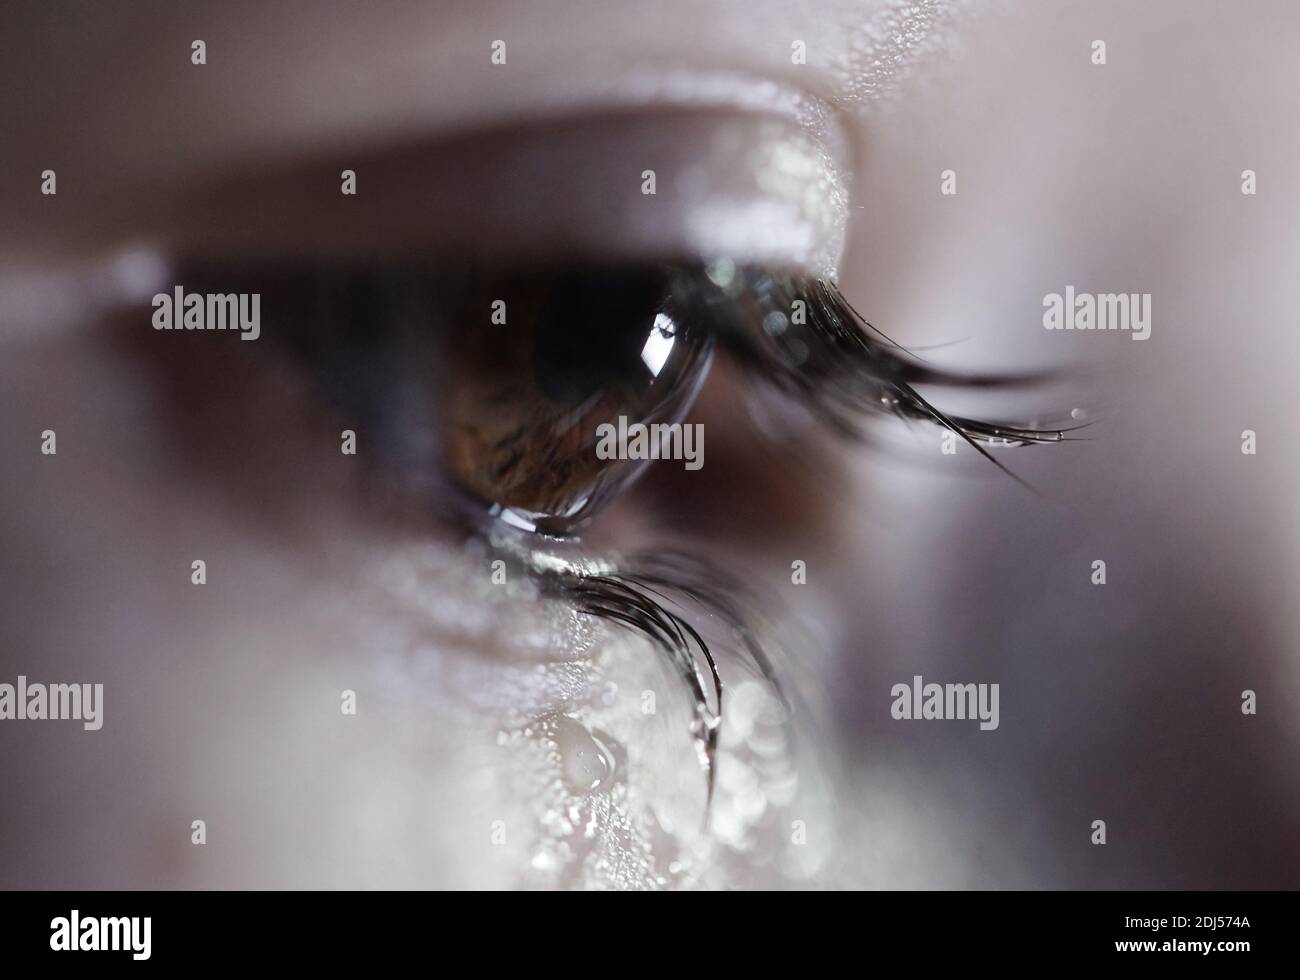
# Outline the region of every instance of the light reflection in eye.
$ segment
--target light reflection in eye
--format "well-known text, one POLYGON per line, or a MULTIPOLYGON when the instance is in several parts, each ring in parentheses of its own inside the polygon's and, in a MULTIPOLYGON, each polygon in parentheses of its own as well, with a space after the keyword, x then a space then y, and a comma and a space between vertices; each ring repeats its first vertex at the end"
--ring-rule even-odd
POLYGON ((663 313, 658 313, 655 317, 652 329, 641 352, 641 359, 657 379, 668 359, 675 341, 675 326, 670 317, 663 313))

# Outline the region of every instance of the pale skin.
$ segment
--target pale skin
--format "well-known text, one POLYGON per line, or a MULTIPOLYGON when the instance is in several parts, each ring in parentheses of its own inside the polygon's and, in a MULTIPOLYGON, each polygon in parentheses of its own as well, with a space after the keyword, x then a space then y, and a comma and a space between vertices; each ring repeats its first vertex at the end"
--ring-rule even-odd
POLYGON ((1037 887, 1283 884, 1297 787, 1277 745, 1295 745, 1290 608, 1280 598, 1295 574, 1294 410, 1285 414, 1297 355, 1279 270, 1294 268, 1294 133, 1268 99, 1237 97, 1193 69, 1218 51, 1251 52, 1241 90, 1274 92, 1284 6, 1243 20, 1205 8, 1203 31, 1159 33, 1160 11, 998 18, 965 9, 909 22, 900 47, 887 2, 568 4, 562 17, 535 3, 228 5, 205 12, 143 7, 19 5, 9 36, 29 39, 1 63, 7 148, 0 170, 5 483, 1 678, 104 683, 104 728, 92 734, 59 722, 0 723, 0 767, 24 788, 0 804, 6 887, 1037 887), (408 509, 396 521, 359 490, 355 472, 374 442, 362 431, 356 457, 339 452, 341 420, 290 383, 243 382, 237 360, 184 385, 202 417, 184 417, 129 341, 67 298, 124 246, 340 255, 356 242, 390 255, 454 244, 544 253, 551 233, 573 246, 642 257, 725 230, 738 257, 833 268, 855 304, 899 340, 920 346, 972 338, 934 358, 960 368, 1102 363, 1101 395, 1059 394, 1125 414, 1109 441, 1002 456, 1037 485, 1040 501, 960 455, 950 465, 925 431, 909 461, 848 446, 794 422, 763 439, 740 407, 738 375, 720 364, 693 415, 709 432, 706 483, 667 472, 621 502, 592 533, 603 549, 656 540, 664 528, 746 568, 779 599, 798 684, 810 690, 806 732, 771 722, 765 690, 733 662, 729 771, 708 832, 685 691, 648 645, 494 580, 491 556, 408 509), (1205 750, 1200 773, 1264 814, 1259 832, 1218 863, 1200 843, 1240 829, 1227 809, 1196 794, 1196 767, 1154 753, 1154 726, 1182 745, 1249 687, 1267 688, 1275 709, 1224 756, 1205 750), (1041 295, 1087 279, 1155 296, 1151 340, 1065 346, 1038 325, 1041 295), (996 734, 892 721, 889 688, 921 672, 936 682, 1000 682, 1002 719, 996 734), (797 131, 822 194, 768 178, 771 147, 797 131), (1124 855, 1072 848, 1099 816, 1139 836, 1124 855), (1140 844, 1144 824, 1199 805, 1165 850, 1140 844), (1186 715, 1142 700, 1161 683, 1204 710, 1186 715), (656 218, 637 210, 645 167, 664 181, 656 218), (1224 623, 1235 666, 1203 645, 1207 622, 1224 623), (788 122, 793 95, 826 113, 819 129, 788 122), (1239 194, 1240 170, 1267 172, 1268 202, 1239 194), (1091 560, 1110 558, 1110 591, 1086 591, 1091 560), (1109 38, 1110 63, 1089 76, 1093 35, 1109 38), (528 129, 542 133, 528 166, 511 169, 528 129), (1266 431, 1253 458, 1235 448, 1243 428, 1266 431), (1146 83, 1132 81, 1134 39, 1156 37, 1143 48, 1146 83), (353 165, 359 194, 343 203, 338 174, 353 165), (1236 315, 1257 331, 1249 343, 1221 326, 1236 315), (43 169, 58 171, 57 197, 38 193, 43 169), (941 49, 959 40, 979 54, 959 62, 941 49), (458 193, 416 192, 432 173, 458 193), (704 233, 689 218, 725 200, 704 233), (624 171, 632 205, 608 204, 624 171), (939 194, 942 170, 955 169, 958 194, 939 194), (734 132, 731 156, 701 135, 734 132), (771 212, 769 205, 800 234, 772 234, 771 212), (58 454, 40 455, 42 431, 57 431, 58 454), (699 179, 675 190, 671 174, 695 167, 699 179), (1254 747, 1260 764, 1244 771, 1232 759, 1254 747), (873 66, 901 56, 891 84, 873 66), (650 139, 661 113, 683 121, 650 139))

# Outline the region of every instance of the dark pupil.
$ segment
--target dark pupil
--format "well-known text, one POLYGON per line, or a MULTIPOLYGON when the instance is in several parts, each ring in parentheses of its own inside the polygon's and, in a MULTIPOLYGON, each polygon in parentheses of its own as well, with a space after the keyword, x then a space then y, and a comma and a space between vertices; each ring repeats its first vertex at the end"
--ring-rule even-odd
POLYGON ((535 334, 534 370, 537 387, 546 397, 561 403, 580 404, 607 387, 622 389, 628 394, 637 394, 652 377, 639 356, 656 314, 667 297, 667 283, 661 271, 608 270, 599 275, 565 274, 556 281, 540 315, 535 334))

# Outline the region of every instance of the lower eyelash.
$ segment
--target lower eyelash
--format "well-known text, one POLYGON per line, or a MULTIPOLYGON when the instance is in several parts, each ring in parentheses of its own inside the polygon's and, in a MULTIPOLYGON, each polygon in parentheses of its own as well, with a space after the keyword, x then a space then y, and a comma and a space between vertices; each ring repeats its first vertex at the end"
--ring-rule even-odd
POLYGON ((561 574, 547 582, 556 593, 569 601, 580 611, 609 621, 621 623, 642 634, 665 653, 689 688, 693 701, 692 731, 707 779, 707 805, 711 806, 716 778, 718 741, 723 709, 723 685, 717 664, 705 640, 685 618, 667 608, 654 593, 628 572, 611 572, 603 574, 561 574), (709 669, 715 701, 713 708, 708 704, 704 680, 698 667, 697 652, 709 669))
POLYGON ((693 697, 692 733, 707 780, 706 820, 716 784, 718 747, 724 707, 724 684, 711 646, 684 616, 667 607, 675 594, 690 600, 706 612, 721 619, 739 641, 744 653, 771 687, 789 715, 790 705, 772 662, 752 625, 754 614, 745 610, 746 589, 721 569, 698 558, 679 554, 635 555, 616 564, 587 567, 563 559, 540 566, 534 561, 529 565, 543 593, 568 601, 580 612, 623 625, 646 637, 667 656, 693 697), (701 660, 709 672, 707 682, 700 668, 701 660), (713 705, 708 704, 708 687, 712 687, 713 705))

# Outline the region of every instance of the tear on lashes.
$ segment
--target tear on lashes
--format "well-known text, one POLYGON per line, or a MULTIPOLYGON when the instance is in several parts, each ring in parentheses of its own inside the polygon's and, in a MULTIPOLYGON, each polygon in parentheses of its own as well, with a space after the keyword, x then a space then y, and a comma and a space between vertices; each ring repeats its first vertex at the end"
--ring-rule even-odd
POLYGON ((613 564, 581 564, 550 556, 543 562, 529 562, 544 594, 570 602, 579 612, 624 626, 647 638, 669 661, 693 699, 691 732, 706 781, 706 822, 712 805, 717 774, 719 741, 724 707, 724 685, 716 658, 704 636, 681 614, 669 607, 687 599, 705 613, 717 617, 729 629, 741 651, 769 685, 789 714, 790 705, 772 662, 751 625, 753 614, 747 610, 746 591, 736 580, 709 563, 682 554, 660 555, 644 554, 613 564))
POLYGON ((721 279, 710 268, 707 274, 683 281, 683 308, 703 310, 714 323, 720 342, 748 372, 804 406, 840 436, 861 440, 867 434, 862 422, 872 415, 887 415, 910 421, 925 421, 951 431, 1018 484, 1027 485, 990 454, 987 446, 1017 446, 1072 441, 1071 433, 1087 425, 1041 428, 947 414, 916 390, 915 384, 966 389, 1013 389, 1050 381, 1051 374, 962 374, 932 367, 881 333, 855 310, 833 282, 806 273, 778 271, 755 267, 729 268, 721 279))

